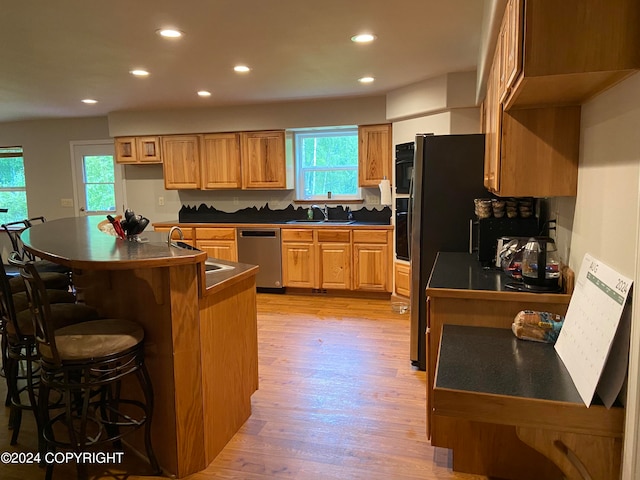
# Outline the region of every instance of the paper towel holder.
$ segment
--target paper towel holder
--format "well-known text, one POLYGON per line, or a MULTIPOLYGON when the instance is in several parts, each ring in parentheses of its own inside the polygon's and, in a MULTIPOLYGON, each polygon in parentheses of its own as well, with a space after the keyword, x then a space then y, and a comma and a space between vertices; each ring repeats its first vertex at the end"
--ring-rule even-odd
POLYGON ((385 175, 379 184, 380 194, 380 205, 392 205, 392 198, 391 187, 390 182, 385 175))

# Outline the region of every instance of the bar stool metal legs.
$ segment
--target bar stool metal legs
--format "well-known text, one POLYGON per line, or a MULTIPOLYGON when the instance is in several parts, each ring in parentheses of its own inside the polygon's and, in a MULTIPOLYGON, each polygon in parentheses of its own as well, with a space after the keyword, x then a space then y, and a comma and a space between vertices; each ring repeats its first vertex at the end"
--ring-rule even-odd
MULTIPOLYGON (((55 329, 45 288, 33 264, 25 263, 21 270, 31 302, 40 359, 39 416, 42 428, 42 456, 46 459, 47 453, 62 449, 81 454, 101 445, 109 444, 118 447, 121 438, 135 430, 143 428, 145 448, 153 473, 161 472, 152 447, 150 431, 153 411, 153 392, 149 376, 144 363, 144 331, 136 322, 120 319, 104 319, 82 322, 55 329), (136 381, 144 398, 125 398, 124 393, 132 391, 131 384, 136 381), (52 405, 51 396, 54 391, 60 395, 62 405, 52 405)), ((86 464, 77 462, 78 479, 87 477, 86 464)), ((54 464, 48 462, 46 478, 51 479, 54 464)))

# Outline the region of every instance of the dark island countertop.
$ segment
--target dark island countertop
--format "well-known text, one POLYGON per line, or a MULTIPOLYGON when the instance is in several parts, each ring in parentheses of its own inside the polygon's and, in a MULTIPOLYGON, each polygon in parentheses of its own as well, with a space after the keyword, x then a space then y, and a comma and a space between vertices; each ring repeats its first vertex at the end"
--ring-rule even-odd
MULTIPOLYGON (((206 252, 198 250, 191 250, 168 246, 166 233, 148 231, 139 235, 139 241, 130 241, 117 238, 98 229, 98 224, 105 219, 100 216, 89 216, 58 219, 35 225, 20 234, 26 249, 37 256, 74 269, 105 270, 122 270, 138 268, 150 268, 189 264, 203 264, 207 258, 206 252)), ((257 272, 257 266, 214 259, 216 263, 235 267, 229 270, 214 271, 204 274, 205 283, 202 294, 208 295, 257 272)))
POLYGON ((21 237, 27 250, 40 257, 71 268, 110 269, 127 269, 143 266, 154 267, 205 262, 206 256, 205 252, 170 248, 166 242, 161 241, 162 237, 154 232, 144 232, 140 236, 141 242, 124 240, 100 231, 97 225, 105 219, 100 216, 88 216, 57 219, 33 226, 22 232, 21 237))

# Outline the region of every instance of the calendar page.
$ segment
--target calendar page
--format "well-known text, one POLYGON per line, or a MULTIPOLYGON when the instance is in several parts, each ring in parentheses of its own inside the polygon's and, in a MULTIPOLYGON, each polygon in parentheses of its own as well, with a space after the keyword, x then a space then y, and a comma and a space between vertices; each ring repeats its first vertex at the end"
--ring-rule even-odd
POLYGON ((561 332, 555 345, 556 351, 567 368, 582 399, 586 406, 590 405, 608 357, 632 283, 630 279, 621 275, 587 253, 583 260, 561 332))

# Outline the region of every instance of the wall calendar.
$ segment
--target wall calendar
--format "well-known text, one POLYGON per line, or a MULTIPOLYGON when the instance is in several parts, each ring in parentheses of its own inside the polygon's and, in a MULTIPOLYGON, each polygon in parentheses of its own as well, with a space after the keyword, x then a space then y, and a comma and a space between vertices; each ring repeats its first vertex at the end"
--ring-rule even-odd
MULTIPOLYGON (((556 350, 570 374, 578 392, 586 406, 590 405, 611 351, 633 281, 622 275, 587 253, 583 260, 561 332, 555 345, 556 350)), ((619 391, 605 393, 605 397, 614 399, 619 391)), ((624 365, 616 369, 626 369, 626 361, 624 365)), ((629 357, 616 355, 617 359, 629 357)), ((607 372, 611 372, 612 368, 608 365, 607 372)), ((604 404, 612 403, 611 399, 604 404)))

